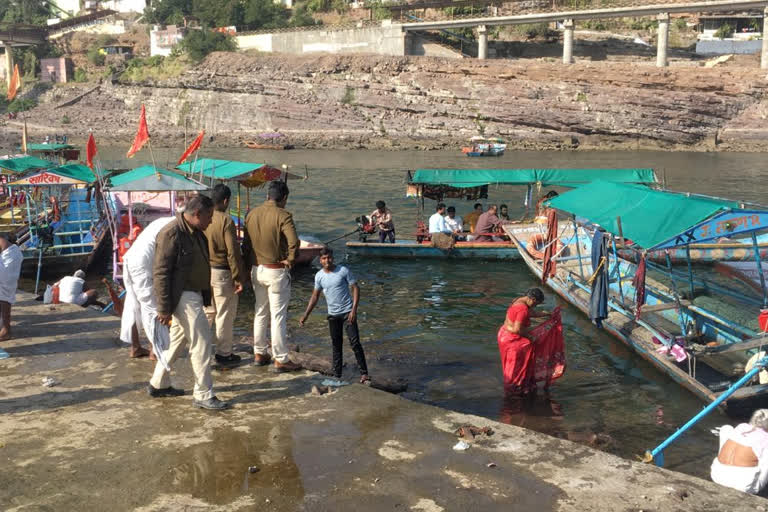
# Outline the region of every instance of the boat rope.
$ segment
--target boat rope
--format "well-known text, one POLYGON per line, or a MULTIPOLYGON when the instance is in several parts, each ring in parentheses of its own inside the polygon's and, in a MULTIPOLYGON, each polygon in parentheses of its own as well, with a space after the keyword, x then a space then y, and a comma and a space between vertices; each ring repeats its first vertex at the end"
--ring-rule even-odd
POLYGON ((323 242, 324 245, 327 245, 340 239, 345 238, 354 234, 360 231, 360 228, 356 228, 355 230, 335 238, 326 242, 323 242))
POLYGON ((597 268, 587 282, 590 285, 592 285, 593 281, 596 279, 604 264, 606 260, 607 259, 603 256, 601 259, 599 264, 597 268))

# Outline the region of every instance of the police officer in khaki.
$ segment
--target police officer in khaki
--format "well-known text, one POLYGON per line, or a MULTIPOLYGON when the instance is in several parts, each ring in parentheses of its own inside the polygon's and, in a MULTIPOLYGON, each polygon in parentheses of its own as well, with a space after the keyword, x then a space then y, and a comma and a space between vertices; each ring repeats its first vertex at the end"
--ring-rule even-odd
POLYGON ((214 315, 215 359, 219 365, 234 365, 241 361, 241 357, 233 352, 233 325, 237 310, 239 294, 243 291, 244 274, 241 250, 237 240, 235 224, 229 214, 229 209, 232 192, 230 188, 223 184, 217 184, 213 190, 212 196, 214 207, 212 222, 205 231, 208 243, 211 273, 212 305, 211 309, 214 315))
POLYGON ((289 191, 287 185, 281 181, 271 181, 268 186, 267 199, 263 204, 250 211, 246 218, 246 231, 243 245, 246 264, 250 267, 252 283, 255 295, 254 334, 254 363, 259 366, 269 364, 272 359, 268 353, 267 332, 267 325, 271 323, 271 340, 275 371, 279 372, 294 371, 302 368, 289 360, 287 340, 287 312, 291 294, 291 282, 290 271, 298 254, 299 242, 292 216, 285 208, 289 191))
MULTIPOLYGON (((195 379, 193 394, 195 407, 218 410, 227 408, 228 404, 221 401, 214 395, 210 364, 212 349, 212 333, 204 311, 204 306, 210 304, 211 293, 208 242, 203 232, 210 225, 213 214, 213 202, 208 196, 198 195, 189 200, 184 210, 158 233, 153 268, 153 289, 157 302, 157 318, 164 326, 172 323, 170 347, 166 353, 167 364, 172 365, 181 353, 188 339, 189 343, 189 355, 195 379)), ((148 389, 151 397, 177 396, 185 393, 170 386, 170 372, 158 361, 148 389)))

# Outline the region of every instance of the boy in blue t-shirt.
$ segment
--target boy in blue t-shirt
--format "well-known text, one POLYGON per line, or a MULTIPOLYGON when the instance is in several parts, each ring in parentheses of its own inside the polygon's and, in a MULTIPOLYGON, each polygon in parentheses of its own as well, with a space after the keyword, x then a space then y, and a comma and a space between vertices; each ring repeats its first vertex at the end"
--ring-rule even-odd
POLYGON ((359 333, 356 319, 359 300, 359 288, 354 277, 346 266, 335 266, 332 249, 326 247, 321 249, 319 259, 323 268, 316 273, 314 289, 305 312, 298 322, 302 327, 311 312, 317 304, 321 290, 325 296, 328 310, 328 320, 333 352, 332 364, 335 377, 340 378, 342 374, 343 353, 342 348, 344 326, 352 349, 355 355, 361 374, 360 383, 370 382, 364 352, 359 340, 359 333))

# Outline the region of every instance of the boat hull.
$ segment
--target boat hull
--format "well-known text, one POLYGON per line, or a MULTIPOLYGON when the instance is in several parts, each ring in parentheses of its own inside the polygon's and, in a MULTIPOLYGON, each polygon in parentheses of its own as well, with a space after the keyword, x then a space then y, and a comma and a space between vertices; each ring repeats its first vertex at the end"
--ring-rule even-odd
POLYGON ((506 260, 519 259, 518 249, 510 242, 458 242, 453 249, 445 250, 434 247, 427 243, 418 243, 414 241, 392 243, 362 242, 347 242, 346 249, 348 253, 367 257, 390 258, 424 258, 447 259, 475 259, 506 260))

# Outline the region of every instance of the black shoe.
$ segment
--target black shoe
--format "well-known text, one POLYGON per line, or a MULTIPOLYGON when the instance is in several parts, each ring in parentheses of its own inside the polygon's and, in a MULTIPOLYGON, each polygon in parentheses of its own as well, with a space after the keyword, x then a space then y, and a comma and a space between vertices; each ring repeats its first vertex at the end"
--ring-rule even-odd
POLYGON ((184 394, 183 390, 170 387, 159 389, 154 387, 150 384, 147 389, 149 396, 154 398, 163 397, 172 397, 183 396, 184 394))
POLYGON ((231 365, 239 363, 242 357, 233 353, 227 356, 222 356, 218 354, 215 354, 215 359, 216 363, 223 365, 231 365))
POLYGON ((193 405, 198 408, 206 409, 211 410, 223 410, 229 408, 229 404, 225 402, 221 401, 215 396, 214 396, 206 400, 194 400, 193 405))

